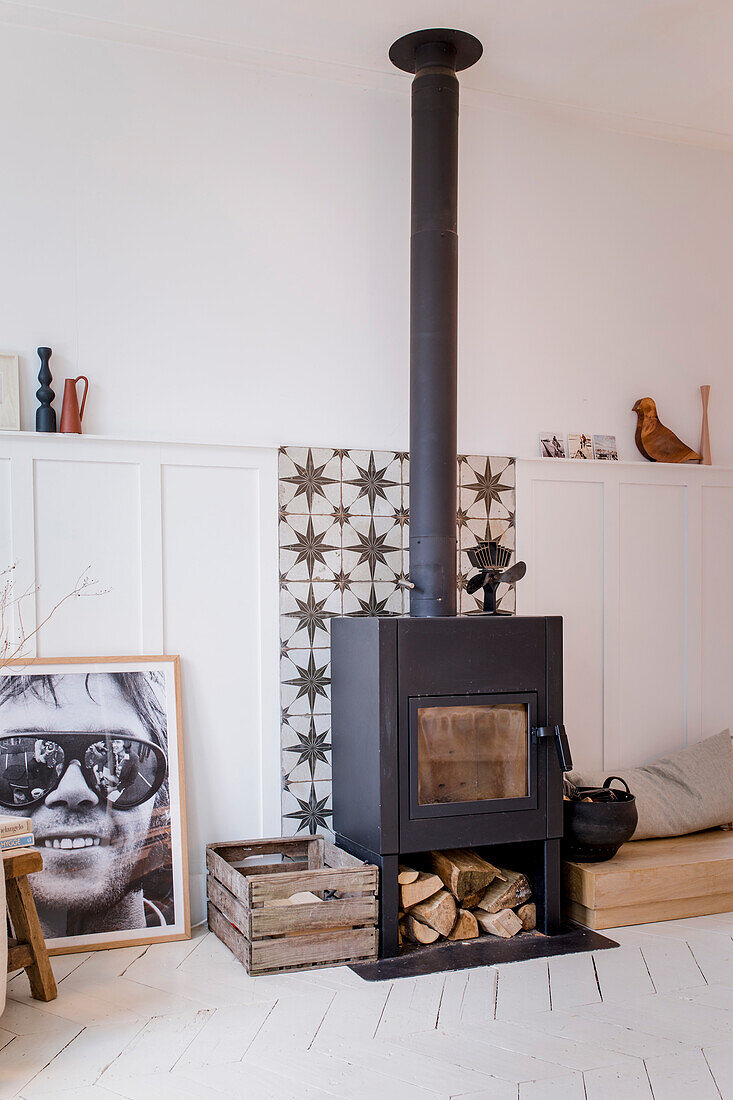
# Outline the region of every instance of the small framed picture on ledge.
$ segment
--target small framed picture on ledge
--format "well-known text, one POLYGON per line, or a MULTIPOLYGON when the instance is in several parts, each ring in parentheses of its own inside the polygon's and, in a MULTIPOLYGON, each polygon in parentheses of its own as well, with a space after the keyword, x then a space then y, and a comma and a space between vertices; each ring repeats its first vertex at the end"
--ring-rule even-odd
POLYGON ((117 658, 12 659, 0 670, 0 814, 30 818, 35 844, 43 856, 43 869, 28 878, 50 954, 58 954, 190 938, 190 928, 184 806, 179 657, 117 658))
POLYGON ((540 451, 541 457, 552 458, 567 458, 565 446, 565 433, 545 432, 540 434, 540 451))
POLYGON ((593 459, 593 452, 591 438, 590 434, 580 433, 571 433, 568 437, 568 456, 572 459, 582 459, 589 460, 593 459))
POLYGON ((0 354, 0 430, 20 430, 19 398, 19 379, 18 356, 14 354, 0 354))
POLYGON ((601 461, 618 461, 618 452, 616 438, 614 435, 593 435, 593 449, 595 459, 601 461))

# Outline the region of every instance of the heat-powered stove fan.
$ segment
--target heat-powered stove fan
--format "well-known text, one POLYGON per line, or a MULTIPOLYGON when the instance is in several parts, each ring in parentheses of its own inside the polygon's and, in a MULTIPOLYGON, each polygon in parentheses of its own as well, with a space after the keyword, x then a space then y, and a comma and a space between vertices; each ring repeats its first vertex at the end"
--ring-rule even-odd
POLYGON ((494 614, 509 614, 496 608, 496 592, 500 583, 512 584, 522 579, 526 572, 526 562, 520 561, 508 569, 512 551, 495 540, 480 542, 467 552, 470 562, 479 572, 475 574, 467 581, 466 590, 471 595, 483 587, 484 597, 483 613, 494 614))

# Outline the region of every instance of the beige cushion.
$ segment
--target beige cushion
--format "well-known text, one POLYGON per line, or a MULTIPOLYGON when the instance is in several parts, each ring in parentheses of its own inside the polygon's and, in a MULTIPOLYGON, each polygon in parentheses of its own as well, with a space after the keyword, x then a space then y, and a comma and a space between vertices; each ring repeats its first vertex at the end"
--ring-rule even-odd
MULTIPOLYGON (((613 773, 625 779, 636 798, 639 819, 633 840, 682 835, 721 825, 733 821, 733 744, 728 730, 642 767, 614 769, 613 773)), ((568 777, 575 785, 600 786, 609 772, 571 772, 568 777)))

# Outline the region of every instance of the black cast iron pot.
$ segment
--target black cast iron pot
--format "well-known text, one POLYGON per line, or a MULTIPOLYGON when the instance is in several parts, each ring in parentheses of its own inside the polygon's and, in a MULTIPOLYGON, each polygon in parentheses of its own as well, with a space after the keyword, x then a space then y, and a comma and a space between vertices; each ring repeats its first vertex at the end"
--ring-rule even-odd
MULTIPOLYGON (((612 858, 624 842, 630 840, 637 826, 638 814, 635 799, 624 779, 611 775, 604 781, 603 788, 608 789, 613 781, 623 784, 624 790, 614 789, 615 801, 584 802, 573 800, 564 800, 564 834, 562 848, 563 858, 580 862, 600 862, 612 858)), ((598 789, 579 787, 581 796, 598 789)))

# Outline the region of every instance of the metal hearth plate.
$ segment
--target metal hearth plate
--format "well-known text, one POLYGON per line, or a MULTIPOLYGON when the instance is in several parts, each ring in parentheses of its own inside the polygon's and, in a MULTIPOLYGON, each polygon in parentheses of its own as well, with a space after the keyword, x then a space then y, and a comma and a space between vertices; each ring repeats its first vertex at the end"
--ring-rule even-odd
POLYGON ((444 941, 428 946, 403 944, 399 956, 355 965, 349 967, 360 977, 368 981, 392 980, 399 978, 410 978, 434 973, 523 961, 529 959, 600 950, 619 947, 617 942, 573 922, 566 922, 561 933, 553 936, 545 936, 539 933, 523 933, 508 940, 486 935, 470 941, 456 942, 444 941))

